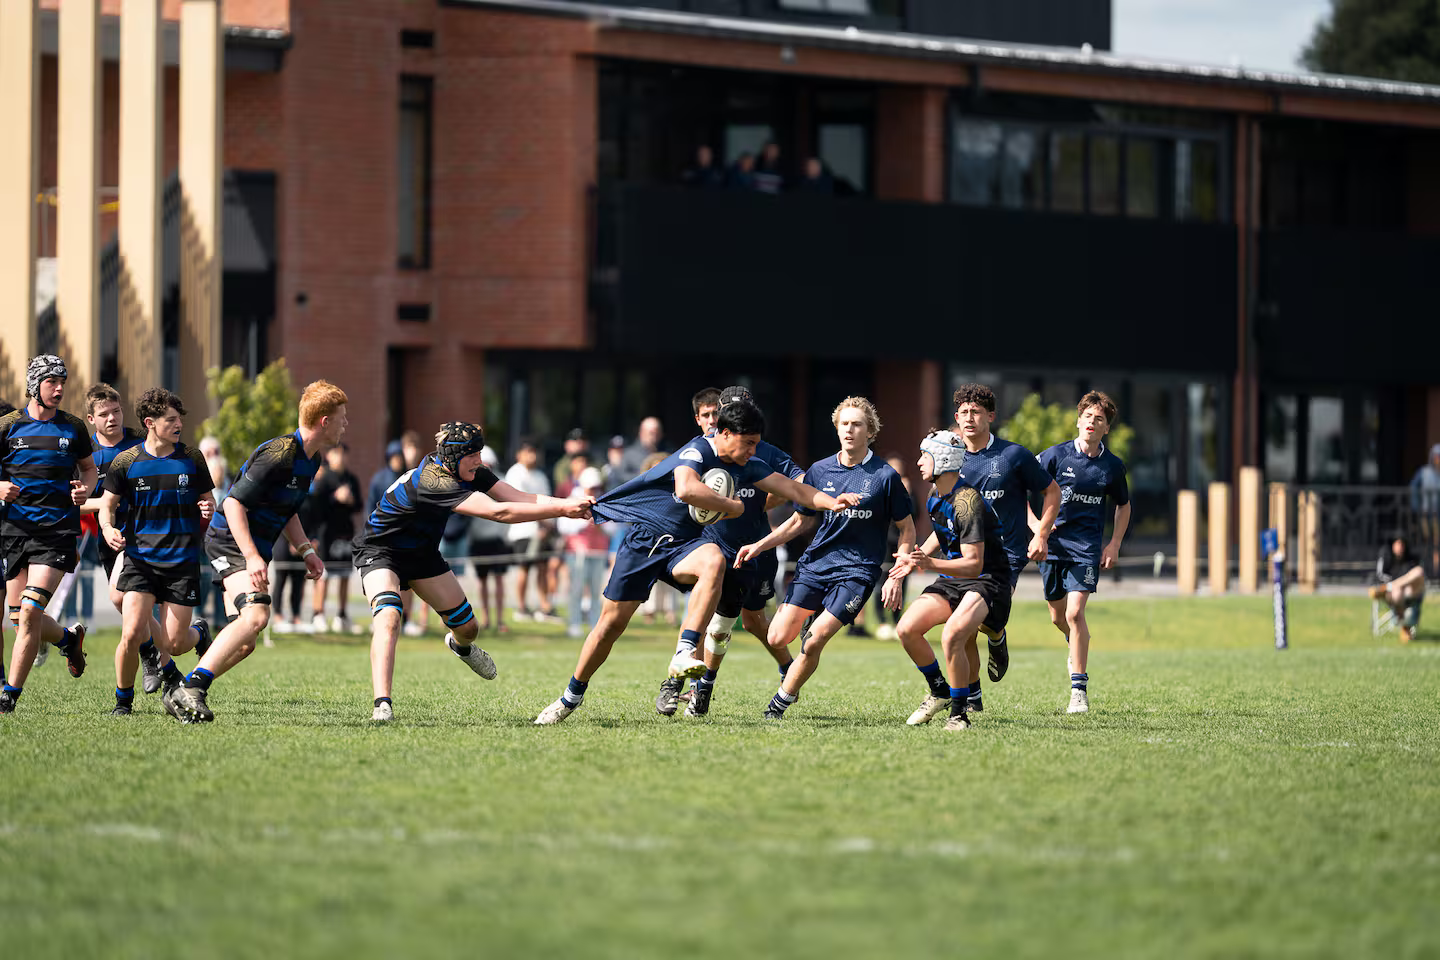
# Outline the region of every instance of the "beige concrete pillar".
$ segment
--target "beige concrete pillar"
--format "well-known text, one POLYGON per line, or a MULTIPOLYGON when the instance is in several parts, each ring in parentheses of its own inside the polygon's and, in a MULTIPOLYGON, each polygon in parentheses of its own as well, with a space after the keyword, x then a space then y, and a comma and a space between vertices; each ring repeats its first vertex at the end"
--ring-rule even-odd
POLYGON ((181 315, 179 353, 180 393, 196 422, 213 411, 206 390, 207 371, 220 365, 222 282, 221 218, 222 214, 223 48, 220 0, 183 0, 180 21, 180 145, 179 172, 182 197, 181 220, 181 315))
POLYGON ((1313 593, 1317 589, 1319 577, 1321 510, 1318 493, 1307 491, 1300 493, 1297 499, 1298 577, 1300 590, 1305 593, 1313 593))
POLYGON ((1231 489, 1229 483, 1213 482, 1208 486, 1208 561, 1210 593, 1218 597, 1228 592, 1230 580, 1229 562, 1231 489))
POLYGON ((1242 594, 1253 594, 1257 592, 1261 578, 1259 550, 1262 471, 1256 467, 1242 467, 1239 472, 1238 503, 1238 541, 1239 589, 1242 594))
POLYGON ((1195 491, 1183 490, 1177 494, 1177 588, 1180 595, 1194 595, 1197 587, 1198 521, 1198 496, 1195 491))
POLYGON ((0 397, 19 406, 22 402, 26 366, 36 351, 35 266, 35 207, 38 190, 39 88, 38 0, 10 0, 0 4, 0 130, 4 131, 5 149, 0 151, 0 397))
POLYGON ((1286 562, 1293 568, 1296 561, 1291 549, 1291 528, 1289 504, 1290 495, 1288 485, 1281 483, 1270 483, 1269 488, 1269 499, 1268 520, 1269 526, 1277 531, 1278 548, 1286 558, 1286 562))
POLYGON ((119 185, 120 189, 118 305, 119 317, 119 391, 128 406, 147 388, 160 385, 162 344, 161 313, 162 254, 161 211, 164 93, 161 41, 161 0, 125 0, 121 21, 119 185))
POLYGON ((59 324, 58 353, 66 362, 69 373, 65 406, 72 411, 83 409, 83 392, 99 378, 99 209, 101 122, 100 0, 66 0, 59 11, 58 122, 57 312, 59 324))

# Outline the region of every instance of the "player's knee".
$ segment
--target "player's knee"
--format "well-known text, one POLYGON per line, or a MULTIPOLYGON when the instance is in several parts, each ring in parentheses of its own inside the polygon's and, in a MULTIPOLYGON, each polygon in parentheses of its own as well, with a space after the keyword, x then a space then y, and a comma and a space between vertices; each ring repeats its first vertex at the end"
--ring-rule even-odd
POLYGON ((1076 627, 1083 626, 1085 621, 1085 614, 1083 608, 1074 608, 1066 611, 1065 616, 1065 621, 1068 627, 1076 627))
POLYGON ((712 617, 706 631, 705 646, 707 651, 718 656, 724 656, 728 649, 733 633, 736 618, 725 616, 717 612, 712 617))
POLYGON ((452 608, 437 611, 445 625, 457 639, 469 640, 478 635, 478 627, 471 604, 467 600, 452 608))
POLYGON ((21 605, 7 605, 8 618, 13 628, 18 628, 21 615, 21 605))
POLYGON ((403 601, 401 595, 394 591, 382 591, 376 593, 370 600, 372 615, 372 622, 379 623, 387 623, 392 620, 397 624, 404 618, 403 601))
POLYGON ((256 592, 247 592, 239 595, 235 601, 237 621, 242 624, 252 636, 247 641, 253 650, 253 634, 258 635, 268 625, 272 600, 268 594, 256 592))
POLYGON ((32 585, 25 587, 21 594, 20 613, 22 619, 42 616, 53 595, 52 591, 32 585))

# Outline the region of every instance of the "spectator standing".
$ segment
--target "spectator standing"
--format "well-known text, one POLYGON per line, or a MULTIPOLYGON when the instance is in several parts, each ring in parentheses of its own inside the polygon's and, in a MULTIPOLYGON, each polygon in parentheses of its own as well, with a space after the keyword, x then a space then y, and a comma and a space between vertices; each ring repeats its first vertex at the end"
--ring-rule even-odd
POLYGON ((742 152, 738 157, 728 172, 725 186, 729 189, 742 190, 756 190, 755 173, 755 156, 748 152, 742 152))
POLYGON ((352 566, 351 557, 356 515, 362 510, 360 479, 348 468, 348 446, 342 443, 327 451, 325 463, 312 485, 313 518, 319 529, 319 553, 330 575, 314 583, 312 626, 317 633, 327 630, 324 611, 328 582, 336 581, 337 611, 329 627, 338 634, 355 632, 348 617, 348 596, 352 566))
POLYGON ((726 178, 724 173, 716 162, 712 148, 706 144, 697 147, 694 164, 685 170, 682 176, 682 182, 689 186, 707 189, 718 189, 724 187, 726 178))
POLYGON ((572 459, 578 455, 585 455, 588 459, 589 443, 582 429, 577 427, 567 433, 564 442, 564 452, 555 465, 552 471, 552 485, 558 491, 568 480, 573 488, 573 483, 578 474, 572 467, 572 459))
POLYGON ((606 489, 610 490, 622 483, 624 471, 623 462, 626 441, 622 435, 617 434, 612 436, 607 447, 605 462, 601 469, 606 489))
POLYGON ((636 441, 625 449, 622 463, 623 475, 617 482, 623 483, 644 472, 646 461, 661 450, 663 431, 661 422, 657 417, 651 416, 642 420, 638 428, 636 441))
MULTIPOLYGON (((568 635, 573 638, 583 637, 589 631, 581 627, 592 628, 596 625, 602 603, 601 599, 609 564, 610 535, 605 524, 598 524, 589 520, 561 518, 557 523, 563 537, 569 569, 568 635)), ((598 498, 603 492, 603 479, 598 468, 586 467, 579 475, 575 491, 598 498)))
MULTIPOLYGON (((516 585, 516 603, 515 620, 522 621, 533 619, 537 622, 559 622, 554 613, 549 581, 548 558, 543 555, 547 533, 555 528, 548 522, 528 521, 509 525, 508 538, 513 553, 519 555, 516 585), (536 581, 537 607, 532 611, 527 605, 526 599, 532 572, 536 581)), ((505 482, 521 492, 549 496, 552 490, 549 479, 538 466, 539 456, 538 446, 533 440, 525 439, 519 445, 515 462, 505 475, 505 482)))
POLYGON ((393 440, 385 447, 386 463, 371 476, 364 511, 364 517, 368 518, 389 486, 394 483, 404 471, 403 447, 401 441, 393 440))
POLYGON ((799 193, 806 193, 819 196, 833 196, 835 192, 835 180, 818 157, 810 157, 806 161, 802 178, 796 184, 794 190, 799 193))
MULTIPOLYGON (((511 525, 479 517, 472 517, 469 527, 469 556, 473 558, 474 568, 477 579, 481 614, 481 630, 489 630, 493 624, 498 633, 508 633, 510 628, 504 623, 503 609, 504 577, 509 567, 506 558, 511 552, 507 534, 511 525)), ((482 461, 487 468, 498 475, 500 467, 498 457, 492 448, 485 446, 482 451, 482 461)))
POLYGON ((771 140, 764 145, 760 157, 755 165, 753 176, 753 189, 757 192, 774 195, 780 194, 785 186, 785 181, 781 168, 781 153, 779 145, 771 140))
POLYGON ((1419 518, 1422 537, 1420 552, 1422 562, 1429 560, 1431 576, 1440 576, 1440 442, 1431 447, 1429 462, 1418 469, 1411 480, 1411 508, 1419 518))

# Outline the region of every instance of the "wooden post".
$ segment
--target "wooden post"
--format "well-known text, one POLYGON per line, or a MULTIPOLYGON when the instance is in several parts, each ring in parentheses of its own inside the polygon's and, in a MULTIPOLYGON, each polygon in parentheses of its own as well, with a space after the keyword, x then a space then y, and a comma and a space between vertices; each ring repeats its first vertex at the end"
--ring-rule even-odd
POLYGON ((1300 565, 1299 584, 1302 593, 1314 593, 1318 585, 1320 549, 1320 504, 1318 495, 1311 490, 1299 494, 1297 514, 1299 561, 1300 565))
POLYGON ((1295 556, 1291 550, 1291 528, 1289 506, 1289 486, 1283 483, 1270 483, 1269 489, 1268 525, 1277 531, 1278 548, 1286 558, 1286 563, 1293 569, 1296 562, 1295 556))
POLYGON ((182 197, 180 246, 181 268, 181 315, 179 353, 179 391, 197 422, 213 410, 207 394, 207 371, 220 365, 222 282, 221 222, 223 102, 224 78, 221 0, 185 0, 180 11, 181 65, 179 99, 180 131, 179 173, 182 197))
POLYGON ((1230 577, 1229 565, 1230 557, 1230 503, 1231 495, 1230 484, 1223 482, 1212 482, 1208 489, 1208 561, 1210 593, 1217 597, 1228 592, 1230 577))
POLYGON ((1239 476, 1238 503, 1238 537, 1239 589, 1242 594, 1254 594, 1258 591, 1260 579, 1259 539, 1260 533, 1260 496, 1263 472, 1257 467, 1241 467, 1239 476))
POLYGON ((0 4, 0 129, 4 129, 5 149, 0 152, 0 294, 5 298, 0 313, 0 397, 22 406, 27 366, 36 349, 35 263, 36 259, 35 214, 38 188, 39 134, 39 37, 37 0, 12 0, 0 4))
POLYGON ((1197 587, 1198 519, 1198 496, 1195 491, 1183 490, 1177 494, 1177 588, 1181 595, 1194 595, 1197 587))
MULTIPOLYGON (((121 21, 120 108, 120 193, 123 200, 119 214, 120 292, 119 297, 119 378, 116 384, 126 404, 133 404, 142 391, 161 384, 161 201, 164 100, 161 46, 161 6, 159 0, 126 0, 121 21)), ((196 397, 195 410, 202 409, 196 397)))
POLYGON ((57 303, 59 338, 56 352, 66 361, 69 375, 63 404, 72 412, 83 411, 85 390, 98 380, 100 363, 99 268, 99 211, 101 108, 100 0, 68 0, 59 11, 60 36, 57 170, 58 174, 57 303))

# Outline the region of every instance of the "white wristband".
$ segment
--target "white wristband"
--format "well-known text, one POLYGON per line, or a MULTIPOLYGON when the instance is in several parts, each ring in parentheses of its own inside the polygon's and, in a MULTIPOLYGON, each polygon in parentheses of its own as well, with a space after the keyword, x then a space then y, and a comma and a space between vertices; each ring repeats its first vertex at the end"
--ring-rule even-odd
POLYGON ((298 551, 299 558, 303 560, 316 552, 316 551, 312 544, 307 542, 300 547, 298 551))

